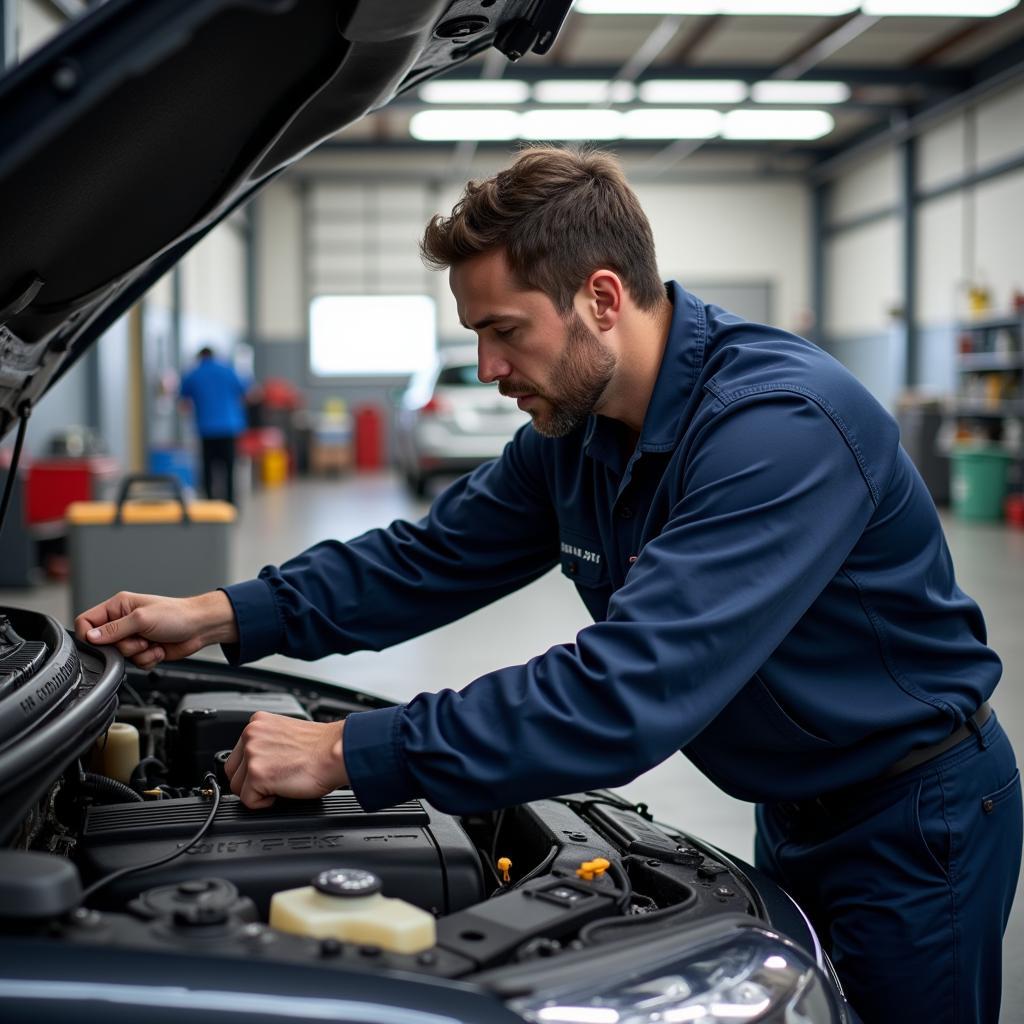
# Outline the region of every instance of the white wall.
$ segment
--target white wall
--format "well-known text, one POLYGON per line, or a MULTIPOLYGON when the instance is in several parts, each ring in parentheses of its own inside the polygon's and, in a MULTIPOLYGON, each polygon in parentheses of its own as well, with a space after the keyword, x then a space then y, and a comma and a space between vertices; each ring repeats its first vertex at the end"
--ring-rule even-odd
POLYGON ((899 222, 894 216, 841 234, 832 239, 826 247, 826 271, 825 282, 828 337, 835 338, 873 334, 887 330, 892 325, 892 309, 901 304, 900 268, 902 259, 902 247, 899 222))
POLYGON ((292 341, 304 335, 306 328, 306 314, 303 283, 303 253, 302 204, 300 190, 294 182, 286 178, 269 185, 257 199, 255 207, 256 231, 257 294, 256 298, 257 334, 264 341, 292 341))
MULTIPOLYGON (((1024 169, 1005 173, 975 185, 921 199, 917 206, 916 251, 916 305, 920 350, 919 375, 923 386, 947 392, 955 389, 955 324, 967 316, 967 289, 973 283, 989 289, 993 314, 1009 312, 1014 291, 1024 292, 1024 169)), ((826 331, 832 349, 885 400, 893 400, 902 387, 903 369, 893 355, 901 352, 902 339, 886 310, 903 304, 901 223, 896 213, 832 236, 826 246, 826 331)), ((1024 156, 1024 86, 1018 81, 929 127, 917 138, 916 187, 920 194, 942 188, 966 176, 1024 156)), ((894 146, 870 156, 838 177, 831 185, 827 219, 834 224, 895 207, 899 201, 900 151, 894 146)))
MULTIPOLYGON (((439 313, 439 334, 443 340, 466 339, 443 273, 424 271, 416 250, 426 221, 434 212, 449 213, 461 192, 463 179, 442 185, 430 182, 431 158, 394 157, 387 161, 386 173, 393 178, 404 171, 409 181, 375 181, 376 166, 363 154, 305 161, 299 168, 320 174, 306 185, 310 252, 303 255, 303 189, 290 177, 270 185, 258 202, 259 294, 258 333, 264 341, 304 340, 306 332, 303 267, 309 268, 308 294, 336 291, 377 293, 423 291, 436 297, 439 313), (358 168, 366 174, 366 182, 331 180, 332 169, 351 175, 358 168)), ((653 225, 660 266, 664 275, 725 282, 768 281, 773 287, 774 318, 780 325, 795 328, 805 323, 809 306, 810 252, 809 200, 806 187, 795 179, 746 180, 717 184, 710 181, 671 181, 638 181, 634 187, 653 225)), ((468 167, 466 178, 491 174, 507 161, 494 159, 468 167)))
POLYGON ((844 221, 890 207, 897 202, 899 194, 899 162, 895 151, 887 150, 870 157, 850 170, 834 182, 829 201, 828 218, 830 222, 844 221))
POLYGON ((180 265, 183 322, 182 327, 182 358, 187 361, 207 341, 228 349, 221 353, 227 355, 235 341, 244 337, 246 327, 246 240, 239 227, 233 222, 225 222, 218 226, 185 256, 180 265))

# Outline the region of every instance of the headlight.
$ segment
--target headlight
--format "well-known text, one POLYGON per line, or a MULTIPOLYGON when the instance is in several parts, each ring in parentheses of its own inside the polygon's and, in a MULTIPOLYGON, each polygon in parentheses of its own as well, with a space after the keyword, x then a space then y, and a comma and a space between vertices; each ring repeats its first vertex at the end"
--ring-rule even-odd
POLYGON ((729 933, 708 940, 707 933, 688 948, 686 933, 676 936, 675 949, 665 953, 663 944, 657 958, 620 957, 621 970, 606 971, 600 983, 576 981, 562 988, 547 986, 544 994, 510 1002, 509 1007, 534 1024, 718 1024, 722 1022, 776 1022, 780 1024, 835 1024, 845 1019, 836 992, 808 953, 764 927, 733 921, 729 933), (632 967, 621 965, 627 959, 638 961, 632 967))

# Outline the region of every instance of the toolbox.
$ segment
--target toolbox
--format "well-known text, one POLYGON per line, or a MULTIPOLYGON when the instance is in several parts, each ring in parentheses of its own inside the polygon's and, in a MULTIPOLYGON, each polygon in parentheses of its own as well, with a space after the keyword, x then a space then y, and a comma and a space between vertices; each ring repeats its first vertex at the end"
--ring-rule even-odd
POLYGON ((212 590, 230 583, 230 555, 236 511, 233 505, 223 501, 186 501, 179 480, 173 476, 131 475, 122 482, 115 502, 79 501, 69 505, 66 512, 71 581, 71 618, 122 590, 171 596, 187 596, 212 590), (145 486, 145 497, 131 496, 145 486))

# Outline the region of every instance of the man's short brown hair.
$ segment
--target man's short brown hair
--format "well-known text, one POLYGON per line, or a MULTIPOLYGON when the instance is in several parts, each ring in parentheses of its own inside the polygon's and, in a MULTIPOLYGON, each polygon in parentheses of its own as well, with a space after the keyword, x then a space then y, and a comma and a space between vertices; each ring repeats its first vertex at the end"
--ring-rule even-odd
POLYGON ((567 313, 579 288, 595 269, 610 268, 619 275, 637 306, 650 312, 665 301, 665 290, 659 276, 651 227, 616 158, 606 152, 539 146, 525 149, 508 168, 485 180, 469 182, 450 216, 435 215, 427 226, 420 248, 425 263, 433 269, 445 269, 481 254, 504 247, 511 270, 520 282, 547 294, 561 313, 567 313))

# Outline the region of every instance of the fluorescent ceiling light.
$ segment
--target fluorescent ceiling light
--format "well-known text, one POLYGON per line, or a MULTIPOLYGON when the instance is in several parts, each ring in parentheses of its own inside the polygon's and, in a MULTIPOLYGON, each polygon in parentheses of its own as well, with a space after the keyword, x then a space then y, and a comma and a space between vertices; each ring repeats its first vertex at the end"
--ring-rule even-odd
POLYGON ((515 80, 501 80, 476 79, 472 80, 445 80, 430 82, 420 88, 419 95, 423 102, 441 104, 487 104, 492 103, 506 105, 524 103, 529 97, 529 86, 526 82, 515 80))
POLYGON ((647 81, 640 84, 639 91, 640 98, 645 102, 653 104, 684 104, 688 103, 703 104, 711 103, 730 104, 743 102, 747 98, 748 90, 746 83, 738 80, 702 80, 664 79, 647 81))
POLYGON ((826 17, 848 14, 860 7, 868 15, 994 17, 1017 6, 1020 0, 577 0, 575 10, 583 14, 724 15, 798 16, 826 17))
POLYGON ((540 103, 572 104, 577 103, 602 103, 606 102, 625 103, 631 102, 635 98, 636 88, 632 83, 621 81, 611 82, 599 80, 542 80, 533 87, 533 98, 540 103))
POLYGON ((576 0, 575 11, 588 14, 727 15, 783 15, 832 16, 850 13, 861 5, 855 0, 576 0))
POLYGON ((834 120, 828 112, 816 110, 757 110, 744 109, 730 111, 724 115, 722 137, 728 139, 803 140, 817 139, 831 132, 834 126, 834 120))
POLYGON ((930 16, 993 17, 1002 14, 1018 5, 1019 0, 863 0, 862 7, 865 14, 887 16, 930 16))
POLYGON ((409 130, 413 138, 423 141, 494 141, 511 140, 518 137, 519 116, 515 111, 495 109, 477 109, 445 110, 422 111, 413 115, 410 121, 409 130))
POLYGON ((585 140, 614 139, 622 137, 621 115, 618 111, 603 109, 570 109, 530 110, 520 116, 519 137, 530 140, 585 140))
POLYGON ((629 139, 704 139, 718 135, 721 129, 723 115, 717 110, 690 108, 648 108, 629 111, 623 115, 622 128, 622 137, 629 139))
POLYGON ((776 104, 835 104, 842 103, 849 99, 851 92, 849 86, 842 82, 784 81, 764 81, 753 84, 751 91, 751 96, 754 102, 776 104))

